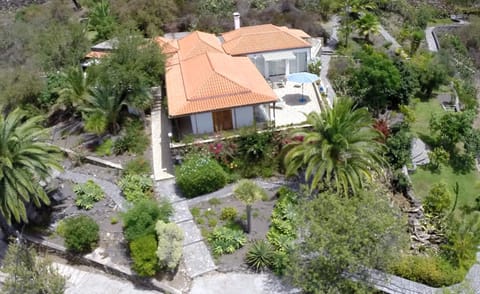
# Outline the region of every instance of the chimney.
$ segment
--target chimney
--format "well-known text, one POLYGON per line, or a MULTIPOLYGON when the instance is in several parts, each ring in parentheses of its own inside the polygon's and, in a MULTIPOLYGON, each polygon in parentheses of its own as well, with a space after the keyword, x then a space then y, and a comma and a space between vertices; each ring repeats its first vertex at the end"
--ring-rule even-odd
POLYGON ((240 28, 240 14, 239 12, 235 12, 233 13, 234 19, 234 29, 236 30, 240 28))

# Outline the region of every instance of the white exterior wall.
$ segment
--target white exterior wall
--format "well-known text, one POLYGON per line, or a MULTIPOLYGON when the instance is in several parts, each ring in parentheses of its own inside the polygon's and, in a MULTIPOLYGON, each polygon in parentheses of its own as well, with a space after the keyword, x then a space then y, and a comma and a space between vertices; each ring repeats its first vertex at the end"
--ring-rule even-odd
POLYGON ((204 113, 194 114, 190 116, 192 126, 192 130, 194 134, 213 133, 214 129, 213 128, 213 121, 212 114, 211 112, 208 112, 204 113))
MULTIPOLYGON (((297 53, 302 53, 302 52, 307 54, 307 66, 309 62, 310 64, 311 58, 311 48, 299 48, 301 49, 281 50, 275 51, 271 51, 247 55, 252 61, 255 64, 254 60, 260 56, 261 56, 266 53, 279 52, 290 52, 294 54, 297 53)), ((261 69, 260 71, 263 76, 268 78, 269 69, 268 66, 268 62, 264 60, 264 72, 261 72, 261 69)), ((285 75, 291 74, 290 70, 289 61, 291 60, 284 60, 286 69, 286 71, 285 75)))
POLYGON ((233 127, 235 128, 239 128, 253 125, 254 121, 254 115, 253 106, 245 106, 247 107, 242 107, 234 108, 233 115, 233 127))

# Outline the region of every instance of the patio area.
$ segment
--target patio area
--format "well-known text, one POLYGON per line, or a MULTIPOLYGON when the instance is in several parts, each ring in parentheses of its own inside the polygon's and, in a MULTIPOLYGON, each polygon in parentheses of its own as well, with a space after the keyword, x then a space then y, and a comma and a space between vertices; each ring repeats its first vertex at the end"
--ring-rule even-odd
POLYGON ((270 108, 272 120, 275 116, 275 126, 285 126, 304 123, 306 119, 305 115, 313 111, 320 112, 322 108, 320 105, 320 99, 318 98, 313 84, 309 83, 303 84, 303 97, 302 94, 302 85, 292 82, 285 82, 283 88, 280 83, 276 83, 273 89, 280 101, 275 104, 275 108, 270 108))

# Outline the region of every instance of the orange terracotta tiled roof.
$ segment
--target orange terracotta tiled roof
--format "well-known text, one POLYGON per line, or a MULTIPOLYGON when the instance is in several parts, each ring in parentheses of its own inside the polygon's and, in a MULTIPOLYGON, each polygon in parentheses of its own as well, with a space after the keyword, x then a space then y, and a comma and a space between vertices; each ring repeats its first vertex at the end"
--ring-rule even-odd
POLYGON ((163 37, 159 37, 161 36, 154 38, 154 40, 162 50, 163 53, 167 55, 170 54, 172 54, 178 52, 179 49, 177 40, 168 39, 163 37))
POLYGON ((180 50, 179 52, 181 60, 185 60, 189 58, 197 56, 201 54, 209 52, 220 53, 225 53, 221 45, 220 41, 215 35, 198 31, 194 31, 182 39, 178 40, 180 50))
POLYGON ((264 25, 250 26, 244 27, 222 34, 223 40, 224 38, 223 48, 225 52, 231 55, 243 55, 260 52, 272 51, 299 48, 312 47, 304 38, 311 37, 303 31, 284 27, 280 27, 270 24, 266 24, 264 25))
MULTIPOLYGON (((266 82, 253 63, 246 57, 234 57, 218 52, 206 52, 186 59, 182 59, 177 63, 166 67, 166 83, 168 102, 168 112, 171 117, 182 116, 190 114, 264 103, 268 103, 277 101, 276 95, 266 82)), ((181 44, 179 55, 183 55, 181 44)))
POLYGON ((91 51, 85 55, 85 58, 98 59, 103 57, 109 54, 108 52, 98 51, 91 51))

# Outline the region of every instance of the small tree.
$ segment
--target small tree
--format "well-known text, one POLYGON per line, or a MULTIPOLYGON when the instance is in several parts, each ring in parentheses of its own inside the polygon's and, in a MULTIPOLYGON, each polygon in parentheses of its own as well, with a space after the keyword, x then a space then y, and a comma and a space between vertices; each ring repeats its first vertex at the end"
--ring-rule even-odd
POLYGON ((266 191, 250 180, 241 180, 236 186, 234 190, 235 197, 246 204, 247 224, 247 233, 251 233, 251 208, 252 204, 264 197, 267 197, 266 191))
POLYGON ((174 223, 166 223, 160 220, 156 225, 156 230, 158 238, 158 247, 156 252, 159 262, 160 268, 165 268, 169 270, 174 270, 177 266, 180 261, 182 254, 183 245, 183 241, 184 237, 182 229, 174 223))
POLYGON ((65 292, 65 279, 52 265, 49 261, 38 257, 34 249, 20 243, 13 242, 8 247, 4 261, 2 271, 9 274, 3 284, 2 293, 39 293, 57 294, 65 292))
POLYGON ((433 185, 424 201, 424 206, 426 211, 436 215, 443 215, 446 211, 452 204, 452 196, 448 189, 447 185, 443 182, 440 182, 433 185))

